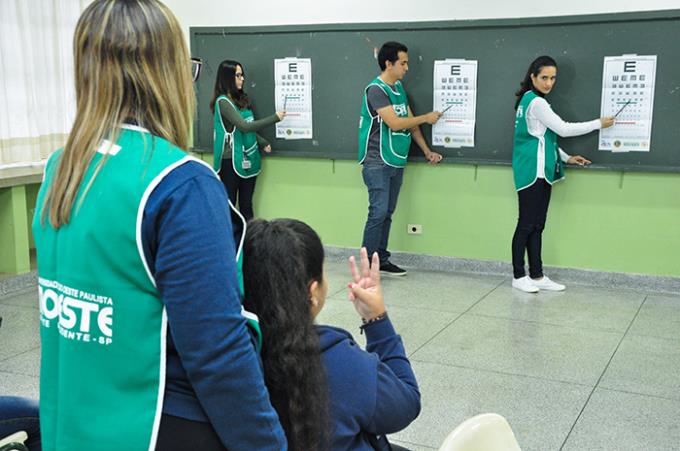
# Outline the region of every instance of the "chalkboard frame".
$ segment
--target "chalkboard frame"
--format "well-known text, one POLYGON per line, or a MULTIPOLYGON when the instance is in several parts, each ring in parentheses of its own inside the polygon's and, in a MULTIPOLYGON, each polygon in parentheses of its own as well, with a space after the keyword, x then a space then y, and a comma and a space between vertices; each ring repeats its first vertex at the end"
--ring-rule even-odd
MULTIPOLYGON (((673 71, 680 86, 680 63, 671 62, 666 47, 673 47, 673 36, 680 38, 680 9, 658 11, 550 17, 453 21, 332 24, 223 27, 190 27, 192 56, 200 56, 215 38, 228 42, 234 38, 251 38, 257 43, 265 44, 273 39, 293 36, 314 40, 328 33, 368 34, 389 32, 393 40, 400 40, 400 36, 436 32, 469 32, 471 36, 492 30, 499 30, 499 40, 507 32, 520 29, 527 32, 551 29, 569 36, 571 26, 601 27, 603 39, 618 39, 615 28, 626 24, 653 23, 658 27, 670 27, 676 34, 657 44, 661 52, 637 52, 641 54, 658 54, 657 71, 651 153, 635 152, 614 155, 597 149, 597 133, 561 141, 566 152, 585 154, 595 162, 589 168, 615 171, 680 172, 680 91, 678 87, 667 89, 674 81, 660 79, 661 69, 673 71), (649 162, 648 156, 658 152, 662 161, 649 162)), ((480 145, 477 137, 489 128, 500 134, 497 148, 489 150, 431 148, 445 155, 444 163, 505 166, 511 163, 512 132, 514 92, 530 61, 537 55, 551 52, 537 41, 517 63, 512 75, 504 79, 502 106, 502 124, 485 125, 480 114, 480 99, 484 94, 480 85, 484 71, 489 71, 488 62, 480 60, 478 83, 478 104, 476 145, 480 145)), ((275 156, 352 160, 356 158, 356 139, 361 91, 360 87, 351 102, 356 115, 348 113, 341 124, 353 138, 341 148, 313 143, 318 135, 329 128, 323 120, 314 94, 314 140, 283 141, 274 139, 273 127, 262 134, 272 142, 275 156)), ((596 80, 591 70, 588 85, 598 93, 586 109, 569 103, 570 92, 576 89, 569 81, 577 78, 576 66, 584 63, 570 61, 569 56, 553 53, 559 64, 558 77, 564 75, 548 99, 558 113, 567 121, 588 120, 599 116, 603 56, 616 56, 627 52, 605 50, 592 57, 599 62, 596 80), (562 84, 567 86, 563 93, 557 94, 562 84)), ((207 105, 212 95, 214 72, 209 69, 220 62, 207 60, 201 80, 196 87, 199 103, 199 110, 194 126, 194 151, 212 152, 212 133, 200 131, 212 126, 212 116, 207 105)), ((432 104, 432 62, 442 57, 419 61, 407 37, 402 40, 409 48, 411 67, 420 66, 420 75, 413 77, 413 69, 404 79, 416 114, 429 111, 432 104), (412 89, 415 84, 421 89, 412 89)), ((314 87, 319 90, 322 85, 314 74, 316 56, 308 50, 293 54, 278 54, 265 58, 271 67, 271 74, 267 74, 269 87, 245 88, 265 116, 273 111, 273 58, 296 56, 312 58, 314 87)), ((373 75, 360 77, 361 86, 365 86, 380 71, 374 60, 371 67, 359 69, 373 75)), ((413 146, 409 159, 423 161, 422 154, 413 146)), ((431 143, 429 126, 422 126, 427 142, 431 143)), ((250 67, 247 58, 242 58, 247 75, 250 67)), ((465 57, 464 55, 446 54, 446 58, 465 57)))

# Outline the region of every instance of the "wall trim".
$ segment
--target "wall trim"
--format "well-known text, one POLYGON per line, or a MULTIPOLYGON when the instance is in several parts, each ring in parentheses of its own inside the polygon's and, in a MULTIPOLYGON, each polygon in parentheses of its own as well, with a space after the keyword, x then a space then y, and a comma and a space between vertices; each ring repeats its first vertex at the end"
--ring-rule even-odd
MULTIPOLYGON (((592 270, 546 266, 545 268, 550 277, 569 285, 573 284, 590 286, 607 289, 631 290, 676 295, 680 295, 680 277, 661 276, 614 272, 608 272, 592 270)), ((509 282, 512 272, 512 265, 507 262, 481 260, 400 252, 392 252, 393 260, 408 269, 483 275, 506 276, 509 282)), ((37 288, 37 275, 36 270, 26 274, 0 279, 0 297, 8 296, 37 288)), ((338 262, 345 261, 352 255, 359 256, 355 248, 332 246, 324 246, 326 257, 329 261, 338 262)))
MULTIPOLYGON (((6 277, 4 275, 0 277, 0 297, 10 296, 24 292, 33 289, 37 288, 38 277, 36 271, 31 271, 31 272, 20 275, 6 277)), ((38 301, 36 297, 36 306, 38 301)))
MULTIPOLYGON (((608 272, 593 270, 545 266, 546 273, 552 278, 562 283, 591 286, 606 289, 632 290, 676 295, 680 295, 680 277, 661 276, 615 272, 608 272)), ((481 260, 400 252, 392 252, 392 258, 398 265, 410 269, 483 275, 506 276, 509 284, 512 276, 512 265, 508 262, 481 260)), ((344 261, 352 255, 358 256, 358 250, 351 248, 332 246, 324 246, 326 253, 326 258, 334 262, 344 261)))

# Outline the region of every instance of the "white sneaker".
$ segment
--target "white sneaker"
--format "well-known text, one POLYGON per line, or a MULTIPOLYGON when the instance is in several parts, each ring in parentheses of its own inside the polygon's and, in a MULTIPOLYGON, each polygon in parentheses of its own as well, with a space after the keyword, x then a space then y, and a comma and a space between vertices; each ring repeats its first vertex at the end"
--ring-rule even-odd
POLYGON ((530 293, 535 293, 539 291, 539 289, 534 283, 534 281, 527 276, 518 279, 513 278, 512 287, 525 292, 530 293))
POLYGON ((532 279, 531 281, 537 288, 541 290, 552 291, 564 291, 566 288, 566 286, 555 282, 551 280, 546 276, 543 276, 543 278, 538 280, 532 279))

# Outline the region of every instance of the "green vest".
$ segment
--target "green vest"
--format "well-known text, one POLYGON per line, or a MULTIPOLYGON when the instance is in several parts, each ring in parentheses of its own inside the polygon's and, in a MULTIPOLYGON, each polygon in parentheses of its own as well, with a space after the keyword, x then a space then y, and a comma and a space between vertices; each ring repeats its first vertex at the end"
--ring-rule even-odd
MULTIPOLYGON (((532 185, 537 180, 537 167, 539 138, 529 134, 526 117, 526 112, 530 104, 538 95, 530 90, 524 94, 517 108, 515 123, 512 163, 515 187, 519 191, 532 185)), ((563 178, 564 174, 563 164, 559 156, 556 133, 547 128, 544 135, 544 172, 546 181, 551 184, 563 178)))
MULTIPOLYGON (((248 123, 254 119, 252 110, 239 110, 228 97, 222 95, 217 98, 215 107, 214 124, 214 148, 213 169, 217 174, 220 169, 225 145, 229 144, 232 152, 231 159, 234 170, 241 178, 248 178, 257 176, 261 170, 261 156, 257 142, 257 136, 255 132, 243 133, 234 126, 232 133, 226 131, 219 109, 219 101, 226 100, 248 123)), ((246 220, 236 208, 228 201, 232 214, 237 216, 242 223, 242 233, 238 243, 236 243, 237 274, 241 299, 243 303, 244 292, 243 271, 242 273, 243 261, 242 248, 246 231, 246 220)), ((242 314, 246 319, 254 338, 257 351, 261 351, 262 341, 262 335, 257 315, 242 309, 242 314)))
POLYGON ((154 449, 161 414, 165 377, 166 314, 141 248, 141 220, 146 200, 153 189, 171 170, 191 159, 184 152, 167 142, 135 127, 126 126, 81 204, 82 193, 103 155, 97 152, 88 168, 75 201, 70 223, 57 229, 41 222, 43 199, 52 182, 61 152, 55 153, 49 160, 35 210, 33 229, 38 257, 38 266, 42 348, 40 385, 42 446, 44 450, 81 450, 154 449))
POLYGON ((247 122, 251 122, 255 119, 252 111, 248 109, 242 110, 238 109, 227 96, 222 95, 217 98, 215 107, 214 120, 214 150, 213 169, 218 173, 224 153, 225 146, 229 145, 231 149, 231 159, 234 170, 241 178, 248 178, 256 176, 261 172, 261 156, 258 145, 256 132, 242 132, 234 126, 231 133, 227 132, 220 113, 219 104, 220 100, 226 100, 241 116, 247 122))
POLYGON ((410 130, 393 131, 385 124, 377 113, 375 117, 371 115, 367 99, 367 91, 372 85, 377 85, 387 94, 395 112, 400 117, 408 117, 408 98, 401 82, 397 81, 393 88, 377 77, 365 88, 362 105, 359 127, 358 159, 359 163, 363 162, 368 151, 369 136, 373 122, 377 118, 380 128, 380 154, 383 161, 389 166, 402 167, 406 165, 411 142, 411 134, 410 130))
MULTIPOLYGON (((232 153, 231 161, 235 172, 242 178, 250 178, 258 175, 261 170, 261 157, 257 141, 257 136, 255 132, 243 133, 234 126, 233 131, 229 134, 224 126, 219 109, 219 101, 225 100, 248 122, 255 119, 251 110, 239 110, 228 97, 221 95, 216 100, 214 122, 214 148, 213 169, 217 174, 220 169, 225 145, 229 143, 232 153)), ((236 243, 237 274, 241 299, 243 302, 244 292, 243 271, 242 273, 243 261, 242 248, 246 231, 246 220, 230 201, 228 201, 232 214, 237 216, 242 223, 242 233, 238 244, 236 243)), ((253 334, 257 351, 261 351, 262 341, 262 335, 257 315, 242 309, 242 315, 246 318, 248 326, 253 334)))
POLYGON ((141 232, 142 215, 149 195, 168 173, 190 160, 199 162, 165 140, 151 135, 143 128, 125 125, 81 205, 82 194, 103 154, 96 153, 85 174, 69 223, 57 229, 41 221, 44 198, 53 180, 62 150, 50 156, 38 198, 32 227, 38 255, 38 266, 41 331, 40 419, 43 450, 77 451, 154 450, 162 411, 165 377, 167 316, 142 249, 141 232))

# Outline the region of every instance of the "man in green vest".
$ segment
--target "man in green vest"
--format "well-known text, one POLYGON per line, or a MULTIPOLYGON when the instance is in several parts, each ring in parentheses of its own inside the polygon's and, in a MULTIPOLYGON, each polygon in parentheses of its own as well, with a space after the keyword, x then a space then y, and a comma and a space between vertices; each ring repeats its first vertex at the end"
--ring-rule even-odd
POLYGON ((366 248, 370 256, 378 251, 381 272, 401 276, 407 272, 391 262, 387 247, 392 215, 395 209, 403 177, 403 170, 407 161, 412 138, 423 153, 428 163, 437 164, 442 160, 442 155, 430 150, 418 126, 425 123, 434 125, 443 113, 435 111, 415 117, 409 107, 407 95, 401 81, 408 70, 408 51, 406 46, 397 42, 385 42, 378 53, 378 63, 382 72, 364 90, 359 129, 358 161, 363 165, 362 175, 369 193, 369 211, 364 230, 362 246, 366 248))

